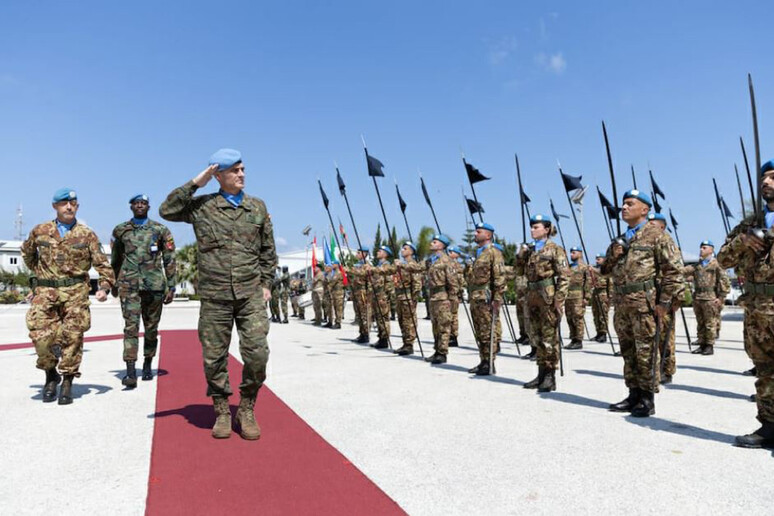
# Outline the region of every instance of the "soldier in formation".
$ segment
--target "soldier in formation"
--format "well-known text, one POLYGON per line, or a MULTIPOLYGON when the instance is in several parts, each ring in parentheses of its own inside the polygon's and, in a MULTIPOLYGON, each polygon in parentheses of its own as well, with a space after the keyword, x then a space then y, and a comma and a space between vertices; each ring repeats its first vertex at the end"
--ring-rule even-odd
POLYGON ((291 305, 293 313, 292 316, 304 321, 305 317, 305 307, 299 304, 300 297, 307 292, 306 281, 306 277, 304 272, 301 272, 298 277, 292 279, 290 283, 291 297, 291 305))
POLYGON ((686 274, 693 282, 693 307, 697 325, 698 347, 693 350, 693 354, 710 355, 714 354, 714 345, 716 337, 719 331, 720 313, 730 289, 730 281, 726 272, 714 257, 714 244, 709 239, 700 243, 700 261, 697 265, 686 268, 686 274))
POLYGON ((447 359, 452 320, 451 303, 457 303, 457 296, 459 292, 458 273, 453 261, 445 251, 451 243, 449 238, 441 234, 435 234, 430 244, 431 254, 429 258, 430 265, 427 271, 427 283, 430 300, 430 309, 434 340, 434 354, 424 359, 434 365, 446 363, 447 359))
POLYGON ((600 270, 605 258, 605 254, 598 254, 595 259, 596 266, 590 269, 591 274, 592 290, 591 304, 596 334, 592 340, 602 343, 607 340, 609 332, 609 316, 610 300, 612 296, 612 283, 609 277, 602 274, 600 270))
POLYGON ((590 266, 584 263, 582 249, 573 246, 570 250, 570 271, 568 291, 565 301, 565 312, 570 330, 570 336, 571 342, 564 348, 573 350, 582 349, 585 326, 585 316, 586 306, 591 296, 591 275, 590 266))
POLYGON ((318 262, 317 265, 316 270, 313 271, 312 290, 312 296, 314 316, 313 326, 321 326, 323 318, 323 309, 324 283, 324 264, 318 262))
POLYGON ((405 242, 401 248, 401 261, 395 264, 395 271, 394 276, 397 283, 396 291, 397 313, 399 325, 401 330, 403 345, 393 352, 402 356, 411 355, 415 352, 413 345, 417 338, 417 304, 422 287, 424 266, 416 261, 416 246, 411 242, 405 242))

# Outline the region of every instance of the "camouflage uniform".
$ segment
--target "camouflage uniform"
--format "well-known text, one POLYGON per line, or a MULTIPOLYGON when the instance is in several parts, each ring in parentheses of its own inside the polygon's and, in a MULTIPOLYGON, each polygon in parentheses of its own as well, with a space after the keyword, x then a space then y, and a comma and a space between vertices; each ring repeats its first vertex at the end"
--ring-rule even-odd
POLYGON ((358 315, 359 333, 361 337, 369 335, 372 318, 372 308, 371 301, 373 297, 373 292, 371 283, 368 279, 370 272, 371 265, 358 263, 348 269, 348 278, 352 287, 353 301, 357 308, 358 315))
POLYGON ((396 285, 396 281, 394 277, 389 277, 385 282, 385 292, 386 292, 389 304, 390 316, 391 320, 395 320, 396 316, 397 308, 396 285))
POLYGON ((344 293, 343 276, 341 270, 335 265, 329 279, 329 285, 331 300, 331 314, 334 324, 340 325, 342 318, 344 299, 344 293))
POLYGON ((737 303, 744 308, 744 338, 745 350, 754 363, 757 377, 755 385, 756 389, 757 417, 763 424, 774 425, 774 324, 774 250, 771 227, 767 230, 766 249, 758 255, 744 244, 741 237, 756 223, 754 217, 748 217, 730 232, 724 244, 717 255, 717 262, 723 269, 734 268, 737 275, 745 278, 742 295, 737 303))
POLYGON ((272 224, 264 202, 245 194, 239 206, 235 207, 218 193, 193 197, 197 187, 192 180, 171 192, 160 208, 160 214, 166 220, 192 223, 197 241, 199 272, 198 292, 201 297, 198 331, 203 350, 203 358, 208 396, 225 398, 232 394, 227 367, 232 330, 235 322, 239 336, 239 348, 243 363, 242 378, 239 388, 241 397, 254 400, 265 379, 269 351, 267 339, 269 329, 262 289, 271 287, 277 262, 272 224))
POLYGON ((322 300, 324 293, 324 274, 320 269, 316 269, 313 277, 312 290, 312 296, 314 315, 314 321, 317 325, 321 323, 323 316, 322 300))
POLYGON ((99 274, 100 288, 110 289, 115 282, 113 271, 101 249, 97 235, 88 227, 76 222, 64 237, 60 237, 55 220, 35 226, 21 246, 22 256, 26 266, 35 277, 31 281, 34 297, 26 316, 26 323, 38 357, 36 367, 45 370, 51 370, 58 366, 59 373, 80 377, 79 369, 83 352, 83 333, 91 327, 89 304, 89 268, 94 267, 99 274), (61 345, 61 359, 59 363, 51 348, 55 344, 61 345))
MULTIPOLYGON (((451 331, 451 304, 458 304, 457 298, 460 288, 458 281, 458 270, 454 261, 444 252, 439 254, 430 255, 430 266, 427 271, 427 282, 430 299, 430 306, 436 354, 444 356, 448 354, 448 345, 451 331)), ((491 311, 489 316, 491 325, 491 311)))
POLYGON ((378 331, 378 338, 385 341, 389 340, 390 332, 390 307, 389 294, 386 286, 388 282, 392 284, 392 276, 390 263, 386 261, 382 261, 372 269, 373 273, 371 276, 374 284, 373 290, 375 299, 374 304, 375 315, 378 331))
POLYGON ((449 299, 451 315, 451 324, 450 339, 455 340, 456 341, 459 335, 459 317, 460 305, 462 301, 462 294, 465 287, 465 283, 464 268, 463 264, 455 260, 452 260, 452 266, 457 276, 456 281, 457 281, 458 289, 454 296, 449 299))
POLYGON ((175 289, 176 281, 175 243, 168 227, 149 219, 145 224, 137 225, 131 220, 115 226, 112 235, 111 265, 116 276, 124 322, 123 361, 137 361, 139 322, 142 317, 144 332, 144 357, 147 359, 156 356, 158 329, 165 291, 175 289))
POLYGON ((525 276, 527 280, 526 317, 528 324, 530 344, 537 347, 537 365, 545 371, 554 371, 559 368, 559 337, 557 328, 560 323, 560 315, 555 306, 564 303, 568 293, 570 271, 564 249, 549 239, 547 239, 540 250, 535 249, 519 253, 516 258, 516 274, 525 276))
POLYGON ((589 300, 591 296, 591 275, 590 268, 586 263, 579 262, 574 265, 570 265, 569 270, 569 283, 567 295, 565 301, 565 313, 570 331, 570 337, 572 341, 582 341, 584 337, 585 325, 585 316, 586 304, 589 300))
POLYGON ((649 393, 658 392, 659 376, 658 368, 653 367, 659 361, 659 349, 655 346, 656 322, 654 310, 658 304, 669 309, 682 298, 684 288, 681 277, 682 265, 680 254, 671 238, 660 228, 650 224, 643 224, 630 239, 628 250, 618 258, 613 257, 614 243, 609 246, 600 272, 604 275, 609 275, 613 283, 614 324, 624 361, 624 381, 629 389, 649 393))
POLYGON ((526 301, 528 290, 528 281, 525 275, 516 273, 514 268, 514 285, 516 297, 516 312, 519 328, 519 337, 522 338, 529 335, 528 321, 526 317, 526 301))
POLYGON ((274 275, 270 286, 271 296, 269 303, 270 310, 273 321, 280 321, 280 311, 279 306, 280 292, 279 294, 280 285, 279 278, 275 275, 274 275))
POLYGON ((730 281, 726 272, 721 268, 716 259, 712 258, 706 266, 699 263, 696 267, 686 267, 687 275, 693 279, 694 292, 693 297, 693 307, 696 318, 697 325, 698 341, 701 346, 714 346, 715 339, 719 328, 720 309, 714 305, 717 299, 722 305, 730 290, 730 281))
POLYGON ((397 284, 395 292, 397 305, 397 316, 401 332, 403 345, 402 349, 413 352, 413 344, 417 339, 416 327, 418 323, 416 314, 418 298, 422 288, 424 266, 412 258, 397 266, 392 266, 395 271, 394 277, 397 284), (396 272, 400 267, 400 275, 396 272))
POLYGON ((595 330, 598 335, 609 335, 609 316, 610 300, 612 296, 612 282, 609 277, 603 276, 597 267, 591 267, 592 296, 591 299, 595 330))
POLYGON ((299 295, 305 291, 303 287, 303 279, 295 278, 290 280, 290 299, 292 314, 292 316, 297 317, 303 318, 303 308, 299 306, 298 299, 299 295))
MULTIPOLYGON (((470 295, 470 308, 481 362, 488 364, 489 360, 492 323, 492 312, 491 301, 502 303, 505 286, 504 265, 502 252, 491 243, 478 248, 477 256, 470 269, 467 277, 470 295)), ((499 350, 499 346, 502 330, 498 311, 495 315, 493 360, 499 350)))
POLYGON ((332 304, 330 282, 330 277, 331 273, 325 271, 323 279, 323 296, 322 300, 323 308, 323 314, 324 318, 328 323, 332 325, 333 318, 332 309, 332 304))

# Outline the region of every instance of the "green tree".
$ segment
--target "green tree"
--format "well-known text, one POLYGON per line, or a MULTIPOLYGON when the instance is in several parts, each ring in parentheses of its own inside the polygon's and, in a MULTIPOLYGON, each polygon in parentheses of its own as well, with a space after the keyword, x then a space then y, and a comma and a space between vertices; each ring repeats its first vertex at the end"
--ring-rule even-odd
POLYGON ((375 265, 376 262, 376 255, 378 250, 382 245, 382 241, 380 224, 378 222, 374 240, 372 252, 372 260, 375 265))
POLYGON ((178 278, 181 282, 186 281, 190 282, 195 290, 198 290, 198 250, 196 244, 189 244, 179 248, 176 252, 176 257, 178 269, 178 278))
POLYGON ((472 255, 477 247, 475 241, 475 231, 472 227, 468 226, 465 231, 462 239, 463 245, 460 246, 462 251, 466 254, 472 255))
POLYGON ((435 232, 433 228, 427 226, 423 226, 420 230, 417 241, 415 244, 417 248, 417 258, 420 260, 424 259, 430 252, 430 243, 435 232))

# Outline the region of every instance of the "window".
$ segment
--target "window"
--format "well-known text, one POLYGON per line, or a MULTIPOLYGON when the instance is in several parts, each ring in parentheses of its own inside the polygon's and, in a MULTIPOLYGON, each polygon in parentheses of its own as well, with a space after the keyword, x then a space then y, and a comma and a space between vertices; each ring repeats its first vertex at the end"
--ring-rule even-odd
POLYGON ((18 257, 10 257, 10 264, 13 265, 17 265, 18 263, 18 257))

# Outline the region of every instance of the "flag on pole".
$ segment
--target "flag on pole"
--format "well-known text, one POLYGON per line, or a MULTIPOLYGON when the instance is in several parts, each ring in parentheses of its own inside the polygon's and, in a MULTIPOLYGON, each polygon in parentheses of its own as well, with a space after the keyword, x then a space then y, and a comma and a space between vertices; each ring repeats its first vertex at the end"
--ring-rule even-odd
POLYGON ((491 179, 483 175, 476 167, 469 163, 465 162, 464 161, 464 165, 470 182, 472 184, 491 179))
POLYGON ((427 204, 432 208, 432 204, 424 182, 423 178, 420 178, 422 191, 427 204))
POLYGON ((583 185, 581 183, 582 176, 573 176, 560 172, 564 186, 566 191, 569 192, 574 190, 583 189, 583 185))
POLYGON ((318 184, 322 198, 325 209, 327 210, 329 205, 329 200, 326 195, 324 191, 320 181, 318 179, 318 184))
POLYGON ((336 250, 336 244, 335 235, 331 233, 330 242, 330 252, 332 261, 340 261, 337 259, 336 250))
POLYGON ((672 225, 675 229, 678 227, 678 222, 674 216, 672 212, 671 207, 669 211, 669 212, 672 225))
POLYGON ((472 216, 477 213, 481 213, 481 214, 485 213, 484 209, 480 203, 466 197, 465 198, 466 202, 471 215, 472 216))
POLYGON ((339 190, 341 195, 345 195, 346 191, 346 188, 342 178, 339 172, 338 167, 337 169, 337 181, 339 190))
POLYGON ((405 211, 407 207, 407 205, 400 193, 398 186, 396 182, 396 190, 398 198, 401 211, 405 214, 405 211))
POLYGON ((658 185, 655 181, 653 176, 652 171, 649 171, 650 179, 654 196, 661 196, 662 199, 665 200, 665 195, 658 185))
POLYGON ((383 171, 384 165, 381 161, 367 153, 366 152, 368 172, 369 176, 374 177, 384 177, 384 173, 383 171))
POLYGON ((316 248, 317 243, 316 239, 316 235, 313 240, 312 255, 312 269, 311 273, 313 278, 317 269, 316 248))
POLYGON ((324 238, 323 241, 323 245, 324 263, 327 267, 331 265, 331 257, 330 250, 328 242, 328 240, 324 238))

